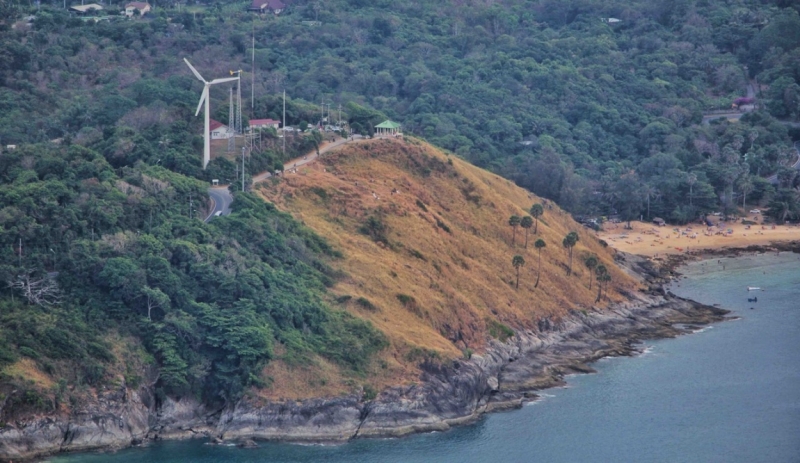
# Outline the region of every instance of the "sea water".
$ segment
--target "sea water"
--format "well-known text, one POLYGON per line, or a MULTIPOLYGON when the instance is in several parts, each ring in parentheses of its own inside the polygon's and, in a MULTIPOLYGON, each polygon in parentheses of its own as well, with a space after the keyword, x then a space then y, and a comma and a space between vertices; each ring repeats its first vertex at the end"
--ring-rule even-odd
POLYGON ((567 388, 545 390, 541 399, 515 411, 488 415, 477 423, 441 433, 422 434, 399 439, 361 439, 343 445, 317 446, 263 443, 256 449, 206 445, 202 441, 160 442, 111 454, 81 454, 52 458, 54 462, 164 463, 391 462, 552 462, 700 462, 709 463, 800 462, 800 255, 783 253, 694 262, 681 269, 686 277, 670 287, 675 294, 732 310, 738 320, 723 322, 676 339, 647 342, 643 354, 633 358, 607 358, 596 363, 597 374, 569 376, 567 388), (763 291, 749 292, 747 286, 759 286, 763 291), (759 302, 746 301, 757 296, 759 302))

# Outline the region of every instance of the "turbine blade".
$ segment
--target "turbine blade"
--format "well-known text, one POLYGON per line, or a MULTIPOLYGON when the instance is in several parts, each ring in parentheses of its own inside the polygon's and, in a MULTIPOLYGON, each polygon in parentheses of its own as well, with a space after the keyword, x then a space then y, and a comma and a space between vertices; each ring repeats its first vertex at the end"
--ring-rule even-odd
POLYGON ((200 74, 190 63, 185 57, 184 60, 187 65, 196 77, 201 81, 205 83, 207 82, 204 79, 200 74))
POLYGON ((236 81, 240 78, 236 77, 234 78, 221 78, 215 79, 208 83, 211 85, 227 82, 236 81))
POLYGON ((206 99, 208 98, 208 94, 209 84, 206 84, 202 93, 201 98, 198 104, 197 110, 195 116, 198 116, 201 110, 206 99))

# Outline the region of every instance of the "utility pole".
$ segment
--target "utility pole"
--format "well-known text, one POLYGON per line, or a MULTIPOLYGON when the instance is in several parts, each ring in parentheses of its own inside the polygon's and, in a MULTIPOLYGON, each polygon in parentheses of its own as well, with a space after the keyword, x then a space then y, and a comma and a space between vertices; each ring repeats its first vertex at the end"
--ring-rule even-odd
POLYGON ((341 102, 338 106, 339 113, 338 122, 337 120, 337 125, 341 125, 341 102))
POLYGON ((283 139, 283 155, 285 160, 286 149, 285 145, 286 137, 287 133, 285 129, 286 127, 286 93, 284 88, 283 95, 283 136, 282 141, 283 139))
POLYGON ((245 190, 245 167, 244 163, 245 159, 245 147, 242 147, 242 192, 246 191, 245 190))
MULTIPOLYGON (((251 113, 252 117, 255 117, 254 108, 254 88, 255 66, 255 44, 254 29, 255 19, 253 19, 252 28, 252 56, 251 63, 252 67, 251 78, 251 113)), ((253 17, 255 18, 255 14, 253 17)))

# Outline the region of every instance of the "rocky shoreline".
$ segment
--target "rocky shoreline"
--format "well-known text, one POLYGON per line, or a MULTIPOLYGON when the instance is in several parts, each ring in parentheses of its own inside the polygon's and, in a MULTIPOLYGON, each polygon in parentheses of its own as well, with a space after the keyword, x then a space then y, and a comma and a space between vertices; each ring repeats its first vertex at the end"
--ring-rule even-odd
POLYGON ((192 399, 164 400, 157 408, 152 392, 147 387, 136 391, 124 388, 103 391, 91 406, 64 417, 40 416, 0 428, 0 460, 33 459, 60 452, 117 449, 159 439, 209 438, 213 441, 232 441, 253 445, 252 440, 274 440, 300 442, 340 442, 363 437, 396 437, 418 432, 439 431, 477 420, 484 413, 519 407, 525 402, 536 399, 536 391, 564 384, 565 374, 593 372, 588 363, 607 356, 621 356, 639 353, 642 340, 673 337, 691 332, 705 325, 725 320, 727 311, 680 298, 665 292, 663 287, 673 269, 658 270, 645 259, 629 255, 619 255, 618 261, 651 286, 647 293, 631 294, 628 301, 606 310, 575 310, 558 324, 544 319, 535 331, 518 332, 504 344, 493 340, 485 353, 463 360, 424 364, 418 385, 389 388, 370 401, 363 401, 363 394, 265 404, 244 399, 231 408, 211 411, 192 399))

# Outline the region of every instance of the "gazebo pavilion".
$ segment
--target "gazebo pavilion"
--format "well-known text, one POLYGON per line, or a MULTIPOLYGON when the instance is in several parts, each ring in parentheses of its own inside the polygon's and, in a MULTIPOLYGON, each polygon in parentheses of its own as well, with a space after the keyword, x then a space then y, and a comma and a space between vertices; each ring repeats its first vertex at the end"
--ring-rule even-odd
POLYGON ((401 124, 394 122, 390 120, 387 120, 374 127, 376 128, 378 136, 389 135, 398 135, 401 131, 401 124))

